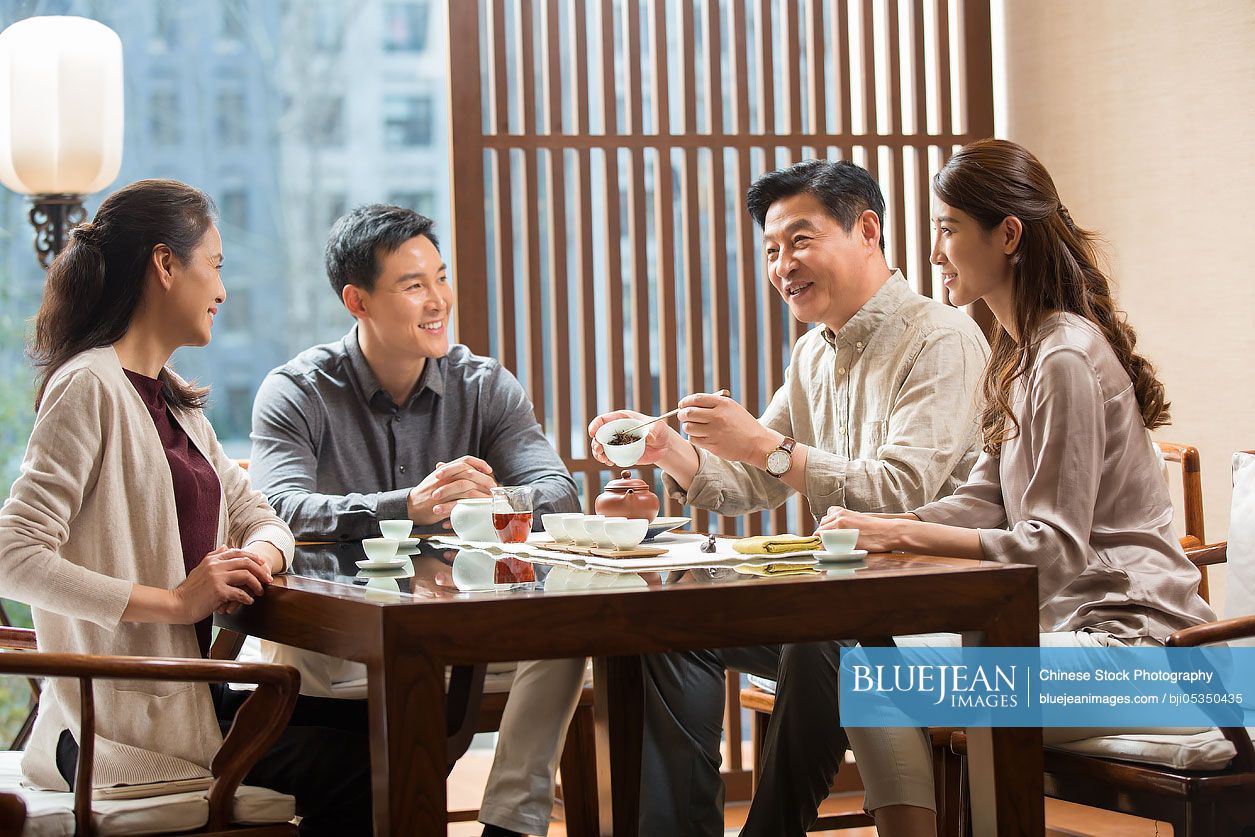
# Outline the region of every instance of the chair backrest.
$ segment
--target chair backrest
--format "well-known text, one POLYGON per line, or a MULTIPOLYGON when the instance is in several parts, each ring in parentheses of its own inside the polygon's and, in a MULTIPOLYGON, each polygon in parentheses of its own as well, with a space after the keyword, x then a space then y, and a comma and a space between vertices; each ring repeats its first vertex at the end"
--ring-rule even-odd
MULTIPOLYGON (((1234 454, 1232 463, 1233 489, 1228 539, 1227 590, 1224 614, 1226 618, 1255 615, 1255 451, 1242 451, 1234 454)), ((1231 644, 1255 646, 1255 639, 1236 640, 1231 644)))
MULTIPOLYGON (((1165 478, 1168 463, 1178 464, 1181 469, 1184 533, 1182 544, 1185 549, 1205 545, 1204 515, 1202 497, 1200 458, 1198 450, 1193 446, 1155 440, 1155 444, 1165 463, 1165 478)), ((1202 578, 1199 591, 1203 598, 1210 602, 1207 566, 1200 568, 1202 578)))

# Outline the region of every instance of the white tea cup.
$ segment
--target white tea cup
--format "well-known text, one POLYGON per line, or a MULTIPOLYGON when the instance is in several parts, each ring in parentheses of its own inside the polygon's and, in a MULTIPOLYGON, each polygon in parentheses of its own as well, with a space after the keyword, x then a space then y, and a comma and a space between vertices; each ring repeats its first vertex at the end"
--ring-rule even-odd
POLYGON ((615 517, 606 519, 603 525, 608 539, 613 548, 623 550, 632 549, 640 545, 648 531, 649 521, 644 519, 615 517))
POLYGON ((379 521, 379 526, 381 533, 384 538, 399 540, 404 540, 409 538, 412 532, 414 524, 411 520, 405 519, 399 519, 397 520, 383 520, 379 521))
POLYGON ((835 555, 847 555, 855 551, 859 533, 859 529, 838 529, 834 530, 824 530, 819 533, 825 550, 829 553, 835 555))
POLYGON ((362 541, 362 547, 368 559, 374 561, 391 561, 399 563, 405 561, 405 556, 398 556, 399 540, 390 538, 367 538, 362 541))

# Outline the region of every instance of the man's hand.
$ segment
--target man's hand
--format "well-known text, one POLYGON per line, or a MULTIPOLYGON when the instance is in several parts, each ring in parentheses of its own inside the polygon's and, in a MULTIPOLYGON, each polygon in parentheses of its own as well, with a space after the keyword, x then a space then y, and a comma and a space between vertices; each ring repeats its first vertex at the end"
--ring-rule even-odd
POLYGON ((433 472, 411 490, 408 500, 408 517, 419 525, 429 526, 448 518, 457 500, 471 498, 491 498, 490 490, 497 485, 491 467, 483 460, 467 455, 447 463, 440 463, 433 472))
MULTIPOLYGON (((656 463, 670 451, 676 442, 681 440, 678 434, 663 421, 658 421, 645 428, 645 450, 637 465, 651 465, 656 463)), ((621 410, 606 413, 595 417, 588 426, 588 431, 591 441, 591 450, 594 457, 601 462, 614 468, 620 468, 606 457, 603 446, 594 438, 597 432, 604 424, 619 419, 633 418, 643 423, 653 418, 631 410, 621 410)))
POLYGON ((743 462, 763 469, 768 454, 783 440, 783 436, 763 426, 756 417, 730 397, 707 394, 693 394, 681 400, 679 416, 681 427, 693 444, 725 460, 743 462))

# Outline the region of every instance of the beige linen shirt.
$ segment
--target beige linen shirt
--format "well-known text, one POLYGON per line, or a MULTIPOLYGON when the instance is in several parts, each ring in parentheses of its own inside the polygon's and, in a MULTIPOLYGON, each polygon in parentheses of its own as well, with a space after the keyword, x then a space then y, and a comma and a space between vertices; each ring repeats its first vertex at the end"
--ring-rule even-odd
MULTIPOLYGON (((76 354, 52 376, 37 414, 20 474, 0 512, 0 592, 31 605, 40 651, 99 655, 201 657, 194 626, 122 622, 134 583, 172 589, 186 578, 168 460, 147 407, 126 377, 112 346, 76 354)), ((94 785, 134 784, 206 776, 222 738, 206 684, 102 679, 94 683, 96 729, 94 785)), ((218 474, 221 492, 217 542, 237 547, 267 540, 291 560, 293 537, 235 462, 226 456, 202 411, 173 409, 175 419, 218 474)), ((29 783, 55 790, 69 790, 54 761, 61 730, 78 735, 81 714, 77 681, 58 677, 47 682, 22 768, 29 783)))
POLYGON ((1160 641, 1176 630, 1216 619, 1215 614, 1198 593, 1201 573, 1185 556, 1172 525, 1173 509, 1165 479, 1142 418, 1130 378, 1106 339, 1092 323, 1072 313, 1051 316, 1040 329, 1034 362, 1013 393, 1012 409, 1019 424, 1019 434, 1003 443, 999 456, 982 455, 967 482, 951 496, 914 510, 922 520, 977 529, 987 559, 1036 565, 1039 569, 1040 625, 1042 631, 1102 630, 1120 638, 1151 637, 1160 641))
MULTIPOLYGON (((977 457, 980 378, 988 355, 988 346, 977 324, 961 311, 915 293, 896 269, 872 298, 834 335, 826 326, 810 330, 795 343, 784 386, 775 393, 760 423, 809 447, 805 472, 806 499, 818 515, 835 505, 866 512, 902 512, 953 492, 965 479, 977 457)), ((738 515, 782 505, 794 490, 761 468, 722 459, 699 449, 700 466, 687 492, 667 476, 667 491, 680 502, 728 515, 738 515)))

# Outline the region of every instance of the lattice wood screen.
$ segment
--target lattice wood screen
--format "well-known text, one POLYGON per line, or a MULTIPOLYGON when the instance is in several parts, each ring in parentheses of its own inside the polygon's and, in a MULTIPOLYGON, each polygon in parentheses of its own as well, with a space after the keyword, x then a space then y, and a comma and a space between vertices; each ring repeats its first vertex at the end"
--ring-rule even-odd
MULTIPOLYGON (((585 425, 598 412, 627 406, 656 416, 690 392, 725 388, 757 415, 783 380, 791 346, 807 326, 793 320, 765 277, 758 230, 743 209, 744 190, 762 172, 809 157, 848 158, 871 169, 886 192, 888 257, 923 294, 939 294, 929 263, 928 180, 955 146, 993 132, 989 0, 449 0, 453 266, 458 295, 457 336, 474 350, 496 356, 524 382, 546 431, 580 482, 588 509, 610 472, 588 455, 585 425)), ((809 527, 800 504, 746 521, 741 532, 809 527)), ((697 527, 735 531, 736 523, 699 515, 697 527)))

